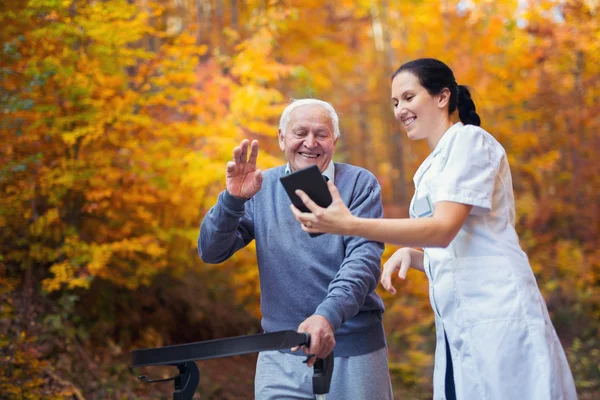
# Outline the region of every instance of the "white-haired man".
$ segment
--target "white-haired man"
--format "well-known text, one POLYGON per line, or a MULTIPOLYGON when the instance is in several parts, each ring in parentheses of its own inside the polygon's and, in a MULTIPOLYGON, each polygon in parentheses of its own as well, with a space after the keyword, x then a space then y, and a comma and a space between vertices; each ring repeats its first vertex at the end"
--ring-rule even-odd
MULTIPOLYGON (((282 113, 278 135, 279 144, 288 164, 261 172, 256 166, 259 142, 244 140, 233 152, 233 160, 227 163, 226 188, 203 220, 198 241, 199 254, 205 262, 220 263, 255 239, 260 278, 262 326, 266 333, 290 329, 311 334, 310 348, 304 351, 323 359, 335 348, 334 370, 328 399, 392 399, 392 394, 387 359, 387 351, 382 321, 383 303, 375 291, 380 275, 380 260, 383 250, 383 244, 349 236, 325 235, 312 238, 298 226, 290 209, 290 201, 278 178, 284 175, 316 164, 326 178, 335 183, 342 198, 355 215, 380 219, 383 212, 379 185, 374 175, 364 169, 344 163, 334 163, 332 159, 340 134, 337 115, 331 104, 317 99, 294 100, 282 113)), ((259 354, 255 379, 255 395, 257 400, 294 399, 312 399, 312 371, 302 363, 296 351, 266 351, 259 354)), ((308 363, 309 368, 315 362, 313 357, 308 363)))

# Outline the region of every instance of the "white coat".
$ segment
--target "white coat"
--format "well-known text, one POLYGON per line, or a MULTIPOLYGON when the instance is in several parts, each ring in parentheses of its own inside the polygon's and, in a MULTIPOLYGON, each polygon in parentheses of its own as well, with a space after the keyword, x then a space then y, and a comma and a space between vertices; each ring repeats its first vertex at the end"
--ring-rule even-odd
POLYGON ((445 399, 446 348, 445 334, 448 340, 453 366, 453 376, 458 400, 569 400, 577 398, 574 383, 565 354, 550 320, 546 306, 538 288, 527 257, 520 247, 515 228, 515 209, 510 170, 504 148, 488 133, 479 127, 457 123, 442 136, 434 150, 424 161, 414 176, 415 193, 410 206, 411 218, 431 216, 437 202, 448 201, 472 205, 472 211, 457 235, 447 248, 424 248, 424 268, 430 284, 430 300, 435 315, 436 339, 434 382, 434 400, 445 399))

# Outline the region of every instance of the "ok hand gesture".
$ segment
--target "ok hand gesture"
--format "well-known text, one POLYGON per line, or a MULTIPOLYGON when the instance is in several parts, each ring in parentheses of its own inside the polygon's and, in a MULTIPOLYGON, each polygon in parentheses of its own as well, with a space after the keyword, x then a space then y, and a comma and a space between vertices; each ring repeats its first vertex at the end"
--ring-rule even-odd
POLYGON ((256 169, 256 164, 258 153, 258 140, 253 140, 250 146, 248 140, 244 139, 239 146, 235 147, 233 151, 233 161, 227 162, 226 179, 226 189, 232 196, 248 199, 252 197, 261 189, 263 177, 260 169, 256 169), (248 148, 251 147, 249 160, 248 157, 248 148))

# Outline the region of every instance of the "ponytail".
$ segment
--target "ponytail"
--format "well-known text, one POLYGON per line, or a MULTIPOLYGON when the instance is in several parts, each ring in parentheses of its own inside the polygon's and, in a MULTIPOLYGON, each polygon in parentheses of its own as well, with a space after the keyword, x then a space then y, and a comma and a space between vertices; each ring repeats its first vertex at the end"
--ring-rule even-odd
POLYGON ((460 120, 465 124, 480 126, 481 120, 478 114, 477 114, 475 105, 471 97, 470 91, 467 86, 461 85, 457 85, 457 106, 460 120))

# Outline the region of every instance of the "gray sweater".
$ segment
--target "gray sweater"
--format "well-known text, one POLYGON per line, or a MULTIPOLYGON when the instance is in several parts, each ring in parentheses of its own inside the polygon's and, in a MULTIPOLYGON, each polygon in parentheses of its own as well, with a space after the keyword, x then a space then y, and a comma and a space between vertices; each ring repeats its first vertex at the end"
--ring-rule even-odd
MULTIPOLYGON (((303 231, 290 210, 291 202, 278 178, 285 174, 285 165, 263 171, 263 182, 261 190, 249 200, 237 198, 225 191, 220 194, 216 205, 209 210, 202 223, 198 243, 199 255, 205 263, 219 263, 224 261, 255 239, 260 278, 262 325, 264 331, 295 330, 302 321, 314 314, 324 316, 334 328, 336 341, 335 356, 352 356, 370 353, 385 346, 385 337, 382 324, 383 302, 375 292, 380 275, 380 261, 384 244, 357 237, 326 234, 313 238, 303 231)), ((335 163, 335 183, 344 202, 354 215, 372 218, 383 217, 380 187, 374 175, 365 169, 342 163, 335 163)))

